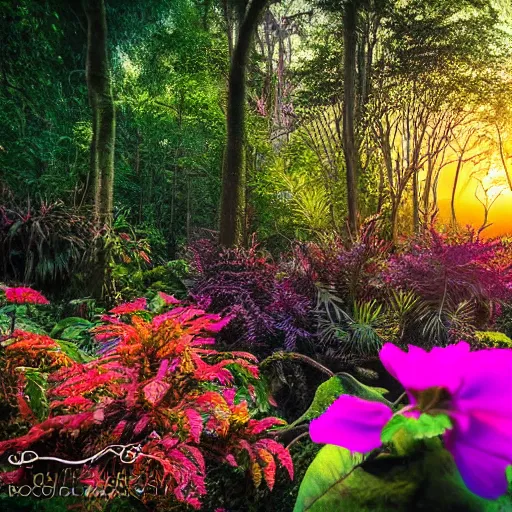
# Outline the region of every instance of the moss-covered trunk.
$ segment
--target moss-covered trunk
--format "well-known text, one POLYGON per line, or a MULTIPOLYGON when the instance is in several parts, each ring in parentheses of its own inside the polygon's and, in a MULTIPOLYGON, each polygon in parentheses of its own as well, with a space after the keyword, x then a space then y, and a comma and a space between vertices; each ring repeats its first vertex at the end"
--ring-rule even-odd
POLYGON ((92 111, 92 126, 90 182, 90 196, 95 214, 100 222, 110 224, 112 216, 114 171, 115 121, 115 110, 112 91, 107 46, 107 27, 104 0, 84 0, 84 6, 87 18, 88 30, 86 74, 90 106, 92 111))
POLYGON ((225 246, 233 246, 239 241, 240 231, 243 224, 240 219, 244 217, 240 207, 244 202, 244 172, 245 168, 244 155, 245 123, 246 81, 246 71, 251 41, 258 22, 259 17, 269 0, 253 0, 247 11, 239 29, 236 44, 233 51, 230 69, 228 87, 227 126, 227 139, 223 169, 219 242, 225 246))
POLYGON ((354 127, 356 89, 355 85, 356 77, 357 35, 357 8, 355 0, 348 0, 345 5, 343 13, 344 55, 344 91, 343 114, 343 145, 346 168, 347 198, 348 208, 348 224, 352 236, 356 236, 358 229, 358 190, 357 175, 358 171, 355 126, 354 127))
MULTIPOLYGON (((87 51, 86 76, 89 98, 92 114, 92 131, 90 165, 89 196, 98 228, 112 223, 113 207, 114 161, 115 131, 115 108, 113 98, 108 57, 107 28, 105 5, 103 0, 84 0, 84 7, 87 19, 87 51)), ((103 240, 99 237, 95 251, 95 261, 92 267, 92 274, 90 278, 90 293, 97 298, 102 297, 106 280, 107 257, 103 240)))

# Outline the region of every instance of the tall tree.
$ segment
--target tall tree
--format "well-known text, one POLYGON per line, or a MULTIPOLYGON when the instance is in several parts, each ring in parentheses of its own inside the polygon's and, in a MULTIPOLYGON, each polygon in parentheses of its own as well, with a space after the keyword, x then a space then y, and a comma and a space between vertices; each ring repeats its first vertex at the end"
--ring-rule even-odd
MULTIPOLYGON (((246 71, 252 38, 257 26, 259 18, 269 0, 252 0, 249 6, 239 16, 240 21, 234 48, 232 53, 228 84, 227 127, 227 138, 223 170, 219 242, 226 246, 232 246, 237 243, 241 228, 239 221, 239 213, 241 202, 241 191, 243 190, 245 121, 246 91, 246 71)), ((246 3, 242 0, 236 0, 235 10, 240 13, 242 12, 241 5, 246 3)))
POLYGON ((348 210, 348 223, 350 231, 353 236, 357 233, 358 221, 357 153, 356 148, 354 119, 355 115, 356 89, 357 28, 357 0, 348 0, 345 4, 343 14, 344 54, 344 90, 343 113, 343 147, 345 156, 348 210))
POLYGON ((104 0, 83 0, 87 19, 87 52, 86 75, 90 105, 92 112, 92 133, 90 163, 90 179, 89 188, 95 214, 98 220, 109 224, 112 216, 113 200, 114 168, 115 122, 115 110, 111 83, 107 39, 107 25, 104 0))

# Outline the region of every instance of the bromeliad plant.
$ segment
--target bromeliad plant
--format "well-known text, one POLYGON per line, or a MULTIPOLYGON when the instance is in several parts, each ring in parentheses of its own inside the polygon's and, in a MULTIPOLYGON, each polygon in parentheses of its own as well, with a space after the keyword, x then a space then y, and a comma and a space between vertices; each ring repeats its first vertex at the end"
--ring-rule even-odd
MULTIPOLYGON (((200 509, 202 495, 206 495, 205 478, 207 461, 213 459, 224 461, 234 467, 249 471, 257 487, 264 478, 269 488, 273 487, 278 462, 293 476, 292 462, 287 449, 266 434, 269 429, 284 422, 274 416, 256 420, 255 416, 264 406, 265 390, 258 376, 255 356, 244 352, 220 353, 211 347, 214 343, 213 335, 229 323, 230 318, 207 313, 191 305, 182 305, 172 296, 161 294, 150 302, 143 298, 114 308, 94 330, 96 339, 101 345, 101 355, 95 360, 62 368, 48 377, 49 418, 33 426, 24 436, 0 442, 0 455, 39 446, 51 451, 52 455, 75 460, 77 452, 85 458, 112 444, 141 443, 141 451, 135 463, 131 477, 135 479, 152 471, 157 473, 160 488, 177 500, 200 509)), ((105 478, 105 468, 99 464, 87 478, 87 482, 101 485, 105 478)))
POLYGON ((27 205, 16 204, 13 200, 8 204, 0 207, 0 274, 5 279, 21 281, 25 283, 34 282, 56 290, 65 289, 64 284, 69 284, 75 272, 79 271, 90 259, 90 249, 97 234, 94 224, 87 215, 66 205, 61 201, 51 203, 43 201, 38 204, 29 201, 27 205))
POLYGON ((310 423, 310 436, 315 443, 327 443, 309 469, 301 486, 295 510, 299 512, 305 510, 377 510, 371 506, 379 502, 379 510, 508 510, 512 502, 506 494, 511 479, 507 469, 512 463, 512 349, 488 349, 471 352, 468 343, 460 342, 445 348, 435 348, 428 352, 412 345, 407 354, 392 344, 385 344, 380 353, 380 359, 387 370, 403 385, 410 404, 396 411, 378 397, 362 398, 345 394, 336 399, 325 412, 310 423), (443 435, 444 451, 438 435, 443 435))

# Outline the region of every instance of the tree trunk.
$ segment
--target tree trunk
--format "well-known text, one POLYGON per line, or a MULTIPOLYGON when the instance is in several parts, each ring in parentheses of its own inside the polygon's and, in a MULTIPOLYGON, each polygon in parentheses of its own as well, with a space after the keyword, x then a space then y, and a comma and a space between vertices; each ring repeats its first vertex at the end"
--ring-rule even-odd
POLYGON ((139 224, 142 223, 143 217, 143 193, 144 189, 143 184, 141 172, 141 161, 140 156, 141 134, 138 128, 136 134, 136 144, 135 167, 135 174, 136 174, 140 189, 139 193, 138 220, 139 224))
POLYGON ((357 234, 358 226, 357 168, 357 160, 355 138, 354 118, 355 114, 355 90, 357 43, 357 15, 356 0, 349 0, 345 5, 343 16, 344 48, 344 93, 343 116, 343 145, 346 168, 347 198, 348 206, 348 223, 350 231, 353 237, 357 234))
POLYGON ((413 210, 413 230, 415 234, 418 234, 420 230, 419 202, 418 177, 418 171, 414 169, 413 176, 412 190, 413 210))
MULTIPOLYGON (((84 0, 84 8, 87 19, 87 47, 86 78, 88 89, 89 100, 92 112, 92 131, 90 165, 90 188, 89 199, 92 204, 95 218, 99 228, 112 223, 113 207, 114 159, 115 129, 115 111, 111 85, 109 64, 107 52, 107 27, 104 0, 84 0)), ((95 262, 91 265, 90 292, 95 298, 102 298, 104 294, 104 287, 107 282, 107 258, 106 249, 101 238, 98 239, 95 249, 95 262)))
POLYGON ((109 64, 107 52, 107 27, 104 0, 84 0, 84 6, 88 24, 86 76, 90 103, 92 111, 92 133, 90 165, 91 181, 91 195, 95 215, 101 223, 110 224, 112 217, 114 170, 115 118, 115 111, 111 85, 109 64))
POLYGON ((236 220, 240 213, 240 191, 243 186, 245 121, 246 83, 246 70, 252 37, 257 26, 258 19, 269 0, 253 0, 240 27, 231 62, 228 87, 227 126, 227 139, 223 170, 219 242, 225 246, 234 246, 238 240, 240 223, 236 220))
POLYGON ((432 181, 434 169, 431 155, 429 155, 427 159, 427 168, 425 178, 425 183, 423 192, 422 203, 423 212, 422 229, 423 231, 427 231, 431 227, 430 224, 429 211, 430 213, 430 198, 432 186, 432 181))
POLYGON ((396 248, 398 241, 399 232, 398 230, 399 214, 400 200, 397 198, 392 201, 391 210, 391 220, 392 238, 393 244, 396 248))
POLYGON ((187 189, 186 212, 186 227, 187 245, 189 245, 191 241, 191 177, 189 171, 187 174, 187 189))
POLYGON ((452 189, 450 205, 451 209, 451 222, 453 229, 457 228, 457 222, 455 204, 456 194, 460 173, 462 166, 462 155, 458 160, 452 189))

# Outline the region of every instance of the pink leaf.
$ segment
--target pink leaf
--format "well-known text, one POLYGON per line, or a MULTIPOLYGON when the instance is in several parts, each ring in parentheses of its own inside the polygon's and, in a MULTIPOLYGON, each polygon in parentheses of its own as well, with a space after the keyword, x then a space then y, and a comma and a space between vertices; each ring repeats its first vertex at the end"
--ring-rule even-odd
POLYGON ((182 302, 173 296, 165 293, 166 292, 159 292, 159 295, 161 299, 163 299, 166 305, 174 305, 179 304, 182 302))
POLYGON ((189 429, 189 433, 194 441, 195 443, 199 444, 202 431, 203 427, 203 420, 201 414, 195 410, 189 408, 184 411, 188 421, 189 429))
POLYGON ((134 435, 138 435, 146 428, 149 423, 150 419, 150 417, 148 414, 144 414, 138 421, 135 426, 133 431, 134 435))

